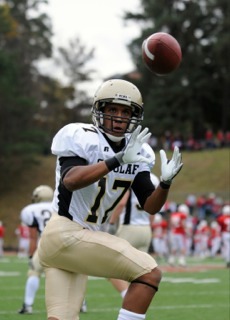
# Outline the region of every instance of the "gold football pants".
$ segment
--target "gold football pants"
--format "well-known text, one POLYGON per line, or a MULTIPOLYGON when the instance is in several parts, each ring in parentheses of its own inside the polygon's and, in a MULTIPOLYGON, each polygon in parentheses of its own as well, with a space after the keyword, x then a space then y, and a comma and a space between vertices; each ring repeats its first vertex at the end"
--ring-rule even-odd
POLYGON ((144 274, 148 273, 157 266, 156 261, 147 253, 138 250, 131 246, 129 242, 125 240, 101 231, 91 231, 64 217, 54 214, 46 226, 41 237, 38 250, 40 261, 44 268, 46 279, 46 302, 47 312, 49 317, 53 316, 61 320, 72 320, 79 319, 78 315, 84 298, 87 280, 88 275, 97 277, 122 279, 130 282, 144 274))

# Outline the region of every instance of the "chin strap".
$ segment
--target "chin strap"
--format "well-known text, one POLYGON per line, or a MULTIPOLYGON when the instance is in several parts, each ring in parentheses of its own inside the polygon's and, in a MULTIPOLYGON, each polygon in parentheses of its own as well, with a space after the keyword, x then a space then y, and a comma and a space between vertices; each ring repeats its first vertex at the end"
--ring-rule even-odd
POLYGON ((150 287, 156 291, 157 292, 158 291, 158 287, 150 284, 143 281, 137 280, 135 280, 130 283, 138 283, 146 285, 150 287))

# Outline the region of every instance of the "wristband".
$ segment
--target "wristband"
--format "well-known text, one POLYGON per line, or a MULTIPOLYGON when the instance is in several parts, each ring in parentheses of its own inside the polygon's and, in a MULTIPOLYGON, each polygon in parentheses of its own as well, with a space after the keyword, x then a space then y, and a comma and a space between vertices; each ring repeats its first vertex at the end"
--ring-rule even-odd
POLYGON ((164 189, 169 189, 171 185, 172 184, 166 184, 165 182, 161 181, 160 184, 161 188, 164 189))
POLYGON ((115 156, 106 160, 105 161, 106 164, 109 170, 110 171, 111 171, 120 166, 125 163, 122 160, 122 158, 124 154, 122 151, 117 153, 116 152, 115 156))
POLYGON ((106 160, 105 159, 105 163, 107 167, 109 170, 110 171, 111 171, 120 166, 121 165, 117 158, 116 157, 116 156, 113 157, 106 160))

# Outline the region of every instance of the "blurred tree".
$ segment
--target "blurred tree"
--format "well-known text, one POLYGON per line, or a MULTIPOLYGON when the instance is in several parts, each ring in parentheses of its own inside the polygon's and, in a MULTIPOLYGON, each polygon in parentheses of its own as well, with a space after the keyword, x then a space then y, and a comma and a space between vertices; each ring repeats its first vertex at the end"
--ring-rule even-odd
MULTIPOLYGON (((51 47, 50 38, 51 34, 48 16, 37 13, 37 8, 39 4, 47 1, 29 1, 25 0, 17 1, 9 1, 5 0, 0 6, 0 126, 1 130, 0 141, 1 155, 0 162, 3 169, 7 166, 13 169, 7 171, 7 176, 4 169, 1 173, 1 181, 8 181, 11 171, 14 172, 22 166, 25 155, 39 150, 41 144, 36 137, 32 121, 34 112, 39 106, 37 102, 34 98, 34 94, 37 89, 37 78, 38 74, 33 64, 34 61, 42 57, 51 55, 51 47)), ((41 132, 40 137, 44 134, 41 132)), ((5 186, 3 182, 2 186, 5 186)))
POLYGON ((34 154, 50 153, 50 141, 56 131, 62 126, 69 122, 81 119, 81 110, 88 105, 88 98, 83 90, 77 89, 77 85, 81 82, 90 80, 91 70, 85 70, 85 65, 93 56, 93 50, 88 50, 81 44, 80 39, 72 40, 69 48, 59 48, 59 67, 63 66, 68 82, 67 86, 61 83, 56 79, 41 75, 37 64, 41 59, 53 57, 51 40, 52 30, 51 22, 48 16, 40 11, 40 5, 47 4, 47 0, 6 0, 0 2, 0 147, 1 151, 0 158, 1 171, 0 178, 2 182, 0 188, 4 189, 8 186, 12 187, 14 176, 18 181, 19 173, 23 174, 29 164, 34 163, 34 154))
POLYGON ((59 57, 55 58, 57 63, 62 65, 64 72, 68 78, 71 84, 79 83, 79 82, 91 80, 91 74, 95 71, 91 69, 85 70, 85 63, 93 58, 95 49, 88 49, 82 42, 78 36, 77 38, 70 40, 67 48, 61 47, 58 48, 59 53, 59 57))
POLYGON ((80 89, 80 85, 84 82, 92 81, 92 76, 96 71, 87 67, 87 63, 91 61, 94 56, 94 48, 89 49, 84 45, 79 37, 69 40, 68 47, 59 47, 57 55, 55 59, 57 65, 62 67, 64 75, 66 76, 67 82, 69 85, 75 88, 75 91, 72 97, 73 98, 69 100, 68 104, 70 108, 78 108, 83 105, 87 105, 89 102, 89 98, 86 92, 80 89))
POLYGON ((155 135, 162 135, 165 131, 169 130, 173 133, 180 131, 187 137, 191 132, 197 138, 202 138, 207 127, 211 127, 215 131, 220 128, 225 131, 229 128, 230 118, 229 104, 230 98, 230 72, 229 68, 230 44, 229 40, 230 22, 229 16, 230 6, 228 0, 195 0, 191 1, 183 0, 171 1, 140 0, 140 9, 138 13, 126 12, 125 20, 132 20, 141 25, 141 33, 139 38, 135 39, 130 43, 129 47, 138 70, 144 75, 137 82, 143 93, 145 105, 145 125, 149 126, 155 135), (167 32, 173 35, 181 44, 183 56, 183 60, 178 70, 169 75, 162 77, 151 74, 142 61, 140 48, 144 39, 154 32, 167 32))

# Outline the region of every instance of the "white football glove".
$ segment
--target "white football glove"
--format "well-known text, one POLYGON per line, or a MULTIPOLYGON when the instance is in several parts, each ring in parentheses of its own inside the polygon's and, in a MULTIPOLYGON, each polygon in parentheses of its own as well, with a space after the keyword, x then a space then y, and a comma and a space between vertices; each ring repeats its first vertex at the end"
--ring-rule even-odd
POLYGON ((150 163, 153 161, 152 160, 145 157, 140 154, 140 152, 142 145, 148 141, 152 133, 148 133, 149 129, 145 128, 141 133, 142 126, 139 125, 133 132, 124 151, 117 153, 116 156, 117 160, 122 164, 130 163, 143 162, 150 163))
POLYGON ((183 164, 181 161, 182 157, 177 146, 175 146, 172 158, 173 159, 169 160, 167 159, 166 154, 164 150, 160 150, 161 166, 161 181, 165 183, 166 184, 171 184, 172 181, 174 177, 178 174, 181 169, 183 165, 183 164))

